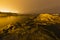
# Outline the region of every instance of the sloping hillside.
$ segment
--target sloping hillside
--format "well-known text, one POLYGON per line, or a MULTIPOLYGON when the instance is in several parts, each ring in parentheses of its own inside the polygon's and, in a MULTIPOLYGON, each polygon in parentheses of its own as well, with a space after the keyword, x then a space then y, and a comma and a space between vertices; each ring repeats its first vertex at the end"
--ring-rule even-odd
MULTIPOLYGON (((60 40, 60 28, 59 30, 60 26, 60 16, 54 14, 50 14, 46 13, 45 14, 41 14, 36 16, 29 16, 25 15, 27 16, 22 15, 24 16, 22 20, 20 20, 22 17, 20 15, 18 20, 16 17, 17 21, 15 21, 14 25, 13 23, 5 26, 7 27, 3 29, 0 34, 0 39, 3 40, 60 40), (31 18, 32 18, 32 19, 31 20, 31 18), (23 21, 24 21, 24 22, 23 23, 23 21)), ((35 15, 35 14, 34 13, 34 15, 35 15)), ((12 22, 12 21, 11 20, 11 22, 12 22)))

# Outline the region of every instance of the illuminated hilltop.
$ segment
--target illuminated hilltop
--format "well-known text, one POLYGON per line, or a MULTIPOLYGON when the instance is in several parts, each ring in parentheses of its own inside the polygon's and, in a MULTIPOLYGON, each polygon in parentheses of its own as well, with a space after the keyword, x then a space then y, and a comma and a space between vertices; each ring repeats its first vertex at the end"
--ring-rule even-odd
POLYGON ((60 23, 60 18, 59 14, 52 14, 46 13, 45 14, 41 14, 36 18, 36 22, 37 21, 45 24, 48 23, 46 24, 51 23, 49 24, 53 23, 51 24, 60 23))

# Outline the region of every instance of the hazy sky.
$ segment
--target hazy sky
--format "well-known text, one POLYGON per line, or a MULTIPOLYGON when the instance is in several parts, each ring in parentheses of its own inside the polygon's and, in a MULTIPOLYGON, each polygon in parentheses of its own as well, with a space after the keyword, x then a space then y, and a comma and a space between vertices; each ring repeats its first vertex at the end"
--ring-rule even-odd
POLYGON ((21 13, 25 13, 36 12, 40 12, 40 10, 51 8, 57 7, 60 6, 60 0, 0 0, 0 10, 10 10, 17 11, 21 13))

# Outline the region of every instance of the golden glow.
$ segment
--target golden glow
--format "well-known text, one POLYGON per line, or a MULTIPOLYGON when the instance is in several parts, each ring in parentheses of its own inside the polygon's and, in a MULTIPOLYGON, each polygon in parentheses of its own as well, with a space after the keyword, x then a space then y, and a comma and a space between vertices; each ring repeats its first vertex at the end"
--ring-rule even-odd
POLYGON ((15 13, 19 13, 19 12, 15 10, 11 10, 6 8, 2 9, 0 9, 0 12, 8 12, 15 13))

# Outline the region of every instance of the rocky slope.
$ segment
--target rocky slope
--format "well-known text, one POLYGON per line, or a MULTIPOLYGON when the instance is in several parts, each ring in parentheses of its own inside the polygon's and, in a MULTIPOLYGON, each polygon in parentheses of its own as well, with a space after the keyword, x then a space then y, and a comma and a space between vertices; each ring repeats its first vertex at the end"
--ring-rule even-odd
POLYGON ((60 18, 59 14, 52 14, 44 13, 46 14, 41 14, 37 17, 35 21, 41 22, 42 23, 46 23, 46 25, 49 24, 53 24, 60 23, 60 18))
MULTIPOLYGON (((46 14, 41 14, 37 15, 34 19, 34 16, 31 16, 27 17, 29 16, 25 17, 28 19, 24 19, 24 18, 22 19, 26 21, 23 22, 22 20, 22 22, 18 20, 20 19, 17 20, 19 21, 17 21, 13 24, 6 25, 6 28, 3 29, 0 34, 0 40, 60 40, 60 16, 59 15, 44 13, 46 14)), ((21 17, 20 16, 20 18, 21 18, 21 17)))

